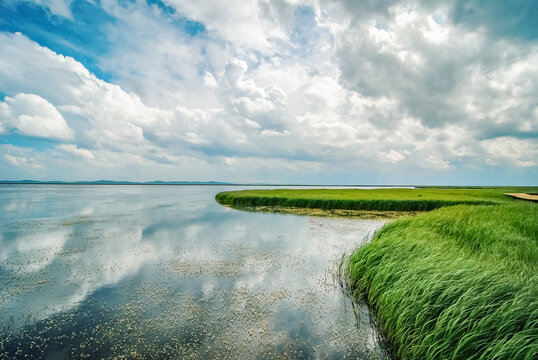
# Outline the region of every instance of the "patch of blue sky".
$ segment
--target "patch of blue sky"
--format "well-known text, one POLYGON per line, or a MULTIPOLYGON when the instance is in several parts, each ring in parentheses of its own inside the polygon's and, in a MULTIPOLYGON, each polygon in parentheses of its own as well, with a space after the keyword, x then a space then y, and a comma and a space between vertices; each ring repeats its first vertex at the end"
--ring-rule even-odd
MULTIPOLYGON (((107 54, 114 45, 108 36, 107 29, 118 23, 117 19, 104 11, 100 5, 100 1, 91 2, 84 0, 73 0, 70 9, 74 19, 69 19, 50 14, 44 7, 28 2, 20 2, 13 6, 0 3, 0 31, 13 33, 19 32, 43 46, 65 56, 69 56, 81 63, 91 72, 101 79, 110 82, 115 78, 113 74, 102 70, 99 66, 99 58, 107 54)), ((175 15, 175 10, 167 6, 160 0, 147 0, 148 5, 157 6, 165 17, 173 24, 191 36, 201 36, 207 31, 202 23, 183 17, 175 15)), ((122 0, 122 5, 127 6, 133 0, 122 0)))
POLYGON ((445 12, 439 11, 432 15, 432 18, 436 24, 441 25, 443 25, 442 26, 447 24, 447 19, 448 21, 447 15, 445 12))
POLYGON ((307 6, 298 6, 294 12, 294 24, 293 31, 291 36, 291 40, 295 43, 299 44, 304 45, 308 44, 311 40, 312 36, 312 30, 317 28, 317 22, 316 24, 315 14, 311 8, 307 6))
POLYGON ((72 57, 81 63, 90 71, 100 78, 106 81, 111 78, 110 74, 105 73, 98 67, 97 60, 98 55, 108 52, 109 44, 103 25, 112 23, 116 20, 101 9, 98 3, 93 3, 83 0, 74 0, 70 7, 73 15, 73 20, 49 14, 44 8, 31 3, 22 2, 14 7, 0 6, 0 31, 11 32, 19 32, 43 46, 63 55, 72 57))
POLYGON ((315 14, 312 8, 308 6, 298 6, 294 12, 294 25, 290 39, 298 47, 299 53, 303 56, 309 56, 318 43, 319 40, 322 35, 320 27, 318 26, 315 14))
POLYGON ((388 25, 386 23, 378 21, 376 21, 375 26, 378 30, 380 30, 387 31, 388 29, 388 25))
POLYGON ((182 18, 184 29, 189 35, 193 36, 197 36, 203 33, 207 33, 206 28, 204 24, 196 21, 191 20, 184 18, 182 18))
POLYGON ((494 37, 509 38, 517 38, 526 41, 534 41, 538 40, 538 1, 534 0, 456 0, 453 12, 453 19, 456 24, 463 23, 473 28, 486 27, 494 37))
MULTIPOLYGON (((158 7, 161 11, 162 13, 167 14, 175 14, 176 12, 175 8, 169 6, 164 3, 163 1, 159 0, 146 0, 146 3, 150 6, 154 6, 158 7)), ((133 0, 122 0, 125 1, 129 1, 133 2, 133 0)))
POLYGON ((7 134, 0 135, 0 144, 8 144, 19 147, 24 148, 30 148, 34 149, 38 151, 42 151, 54 148, 54 145, 58 144, 58 141, 46 138, 41 138, 25 136, 20 134, 8 132, 7 134))
MULTIPOLYGON (((193 37, 202 35, 202 34, 206 33, 206 28, 204 24, 200 22, 189 19, 185 17, 178 13, 175 8, 167 5, 161 0, 146 0, 147 5, 157 7, 163 15, 168 17, 170 22, 187 33, 189 35, 193 37)), ((126 5, 136 2, 136 0, 121 0, 120 4, 126 5)))

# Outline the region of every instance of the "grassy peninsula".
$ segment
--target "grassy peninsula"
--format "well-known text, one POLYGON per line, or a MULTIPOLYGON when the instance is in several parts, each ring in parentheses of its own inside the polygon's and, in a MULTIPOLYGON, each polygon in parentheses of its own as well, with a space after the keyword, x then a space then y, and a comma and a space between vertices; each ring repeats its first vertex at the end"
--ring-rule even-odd
MULTIPOLYGON (((399 359, 538 359, 538 204, 510 198, 502 194, 514 191, 508 188, 460 189, 428 189, 325 190, 258 190, 220 193, 216 198, 220 203, 232 206, 285 206, 350 209, 419 211, 437 209, 426 213, 388 223, 375 234, 371 242, 355 251, 342 266, 342 275, 355 297, 366 299, 388 341, 392 354, 399 359)), ((537 188, 520 189, 516 192, 536 192, 537 188)))
POLYGON ((427 211, 446 206, 466 204, 471 205, 489 205, 517 201, 506 196, 502 193, 517 191, 512 188, 453 189, 433 188, 409 189, 399 189, 390 188, 386 189, 300 189, 250 190, 217 193, 216 199, 220 204, 236 207, 276 206, 285 207, 329 209, 358 210, 387 211, 427 211))

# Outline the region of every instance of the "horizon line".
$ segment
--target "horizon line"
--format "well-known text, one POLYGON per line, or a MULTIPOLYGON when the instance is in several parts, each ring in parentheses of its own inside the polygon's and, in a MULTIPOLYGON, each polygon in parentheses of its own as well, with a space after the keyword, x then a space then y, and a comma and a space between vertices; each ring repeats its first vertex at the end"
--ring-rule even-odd
POLYGON ((277 183, 242 183, 219 181, 181 181, 177 180, 169 181, 158 180, 148 181, 107 180, 80 180, 74 181, 52 180, 44 181, 27 179, 25 180, 0 180, 0 184, 31 184, 40 185, 38 184, 49 185, 197 185, 230 186, 320 186, 347 187, 455 187, 459 188, 464 187, 470 188, 475 187, 538 187, 538 185, 480 185, 474 184, 460 185, 438 184, 323 184, 277 183))

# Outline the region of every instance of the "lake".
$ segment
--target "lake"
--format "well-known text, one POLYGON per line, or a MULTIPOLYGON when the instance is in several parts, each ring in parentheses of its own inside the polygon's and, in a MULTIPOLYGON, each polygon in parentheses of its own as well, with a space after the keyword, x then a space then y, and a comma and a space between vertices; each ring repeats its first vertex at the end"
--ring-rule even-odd
POLYGON ((218 192, 242 188, 228 186, 105 185, 0 185, 0 358, 116 358, 344 358, 383 359, 387 358, 375 329, 371 325, 368 309, 362 304, 354 305, 341 289, 336 276, 338 265, 344 253, 349 253, 383 225, 384 221, 314 217, 248 212, 222 207, 213 198, 218 192))

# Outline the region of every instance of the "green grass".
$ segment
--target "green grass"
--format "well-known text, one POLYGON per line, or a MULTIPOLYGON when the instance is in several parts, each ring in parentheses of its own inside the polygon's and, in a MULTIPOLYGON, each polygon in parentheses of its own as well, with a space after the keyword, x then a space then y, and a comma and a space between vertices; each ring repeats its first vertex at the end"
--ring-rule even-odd
POLYGON ((356 210, 405 211, 427 211, 446 206, 462 204, 487 205, 517 201, 502 194, 506 192, 519 192, 536 191, 538 188, 496 188, 462 189, 422 188, 418 189, 303 189, 249 190, 217 193, 216 200, 222 204, 236 207, 247 206, 276 206, 308 208, 356 210))
POLYGON ((387 224, 374 237, 370 243, 356 250, 344 266, 346 277, 355 297, 364 297, 372 308, 396 358, 411 359, 538 359, 538 208, 536 204, 519 201, 505 201, 498 206, 451 206, 387 224))

